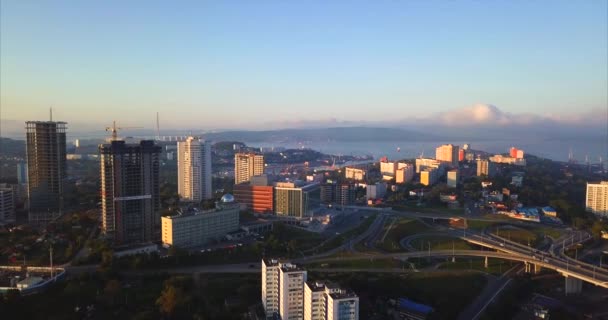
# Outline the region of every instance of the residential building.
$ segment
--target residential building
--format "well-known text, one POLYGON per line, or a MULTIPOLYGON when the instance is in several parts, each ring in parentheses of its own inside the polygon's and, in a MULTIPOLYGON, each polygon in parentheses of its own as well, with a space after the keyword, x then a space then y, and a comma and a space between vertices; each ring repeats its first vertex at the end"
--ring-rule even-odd
POLYGON ((354 184, 345 183, 341 184, 333 183, 326 183, 320 185, 320 191, 321 203, 326 204, 335 204, 345 206, 354 204, 355 200, 356 192, 356 188, 354 184))
POLYGON ((522 150, 517 150, 517 152, 515 158, 519 159, 523 159, 524 157, 524 151, 522 150))
POLYGON ((264 159, 263 155, 259 155, 254 153, 235 153, 235 184, 239 184, 250 181, 252 177, 264 174, 264 159))
POLYGON ((518 149, 514 147, 511 147, 509 151, 509 153, 510 157, 515 158, 517 158, 517 155, 518 149))
POLYGON ((175 215, 162 217, 162 241, 164 245, 184 248, 200 246, 206 244, 212 240, 219 240, 225 237, 229 233, 239 230, 239 218, 240 206, 234 202, 234 198, 229 194, 225 194, 214 209, 201 211, 196 209, 184 210, 175 215))
POLYGON ((359 320, 359 297, 351 291, 339 288, 332 288, 327 290, 326 297, 326 320, 359 320))
POLYGON ((304 284, 307 280, 307 272, 299 266, 289 263, 284 263, 280 265, 279 272, 279 314, 281 320, 301 320, 304 316, 304 284))
POLYGON ((387 189, 387 185, 388 184, 379 182, 375 184, 368 184, 366 188, 366 198, 367 200, 374 199, 383 199, 386 194, 387 189))
POLYGON ((268 180, 265 174, 260 176, 254 176, 251 181, 235 185, 233 189, 235 201, 244 206, 247 210, 251 210, 255 213, 274 213, 274 187, 268 185, 268 180))
POLYGON ((420 172, 420 183, 426 186, 434 185, 439 179, 440 175, 440 170, 435 168, 426 168, 420 172))
POLYGON ((603 216, 608 216, 608 181, 602 181, 598 183, 587 183, 586 202, 586 210, 595 214, 603 216))
POLYGON ((347 179, 351 179, 357 181, 363 181, 365 180, 366 172, 364 169, 360 169, 356 168, 346 167, 345 170, 345 178, 347 179))
POLYGON ((0 225, 11 223, 15 223, 15 202, 16 196, 12 186, 2 185, 0 188, 0 225))
POLYGON ((445 162, 454 167, 458 167, 459 151, 459 147, 451 144, 446 144, 436 148, 436 160, 440 161, 445 162))
POLYGON ((494 163, 493 163, 488 160, 483 160, 479 159, 478 161, 477 159, 477 176, 481 176, 484 175, 490 177, 491 177, 495 174, 495 170, 494 163))
POLYGON ((119 245, 158 241, 161 237, 160 232, 161 221, 160 214, 160 195, 159 172, 161 147, 157 146, 152 140, 143 140, 138 144, 127 144, 121 140, 115 140, 99 146, 101 170, 102 233, 113 238, 114 244, 119 245))
POLYGON ((267 319, 274 319, 274 316, 279 314, 279 274, 280 264, 277 259, 268 259, 264 258, 262 261, 262 283, 261 287, 262 295, 262 302, 267 319))
POLYGON ((417 158, 416 161, 416 173, 419 173, 424 170, 430 168, 434 168, 439 170, 439 174, 442 175, 445 173, 445 163, 435 159, 421 158, 417 158))
POLYGON ((286 216, 296 218, 304 218, 312 216, 313 209, 318 206, 320 201, 319 188, 319 184, 313 183, 305 185, 301 185, 300 183, 286 182, 276 184, 274 191, 274 207, 276 215, 286 216))
POLYGON ((397 169, 397 164, 394 162, 385 161, 381 161, 380 164, 380 173, 382 174, 383 180, 387 181, 392 180, 395 178, 395 174, 397 169))
POLYGON ((67 123, 50 121, 27 121, 26 126, 26 151, 27 169, 28 219, 30 223, 37 225, 45 225, 62 214, 64 203, 64 184, 67 177, 66 168, 66 135, 67 123))
POLYGON ((458 170, 451 170, 447 172, 447 186, 452 188, 456 188, 458 184, 459 177, 459 173, 458 170))
POLYGON ((413 178, 414 174, 414 167, 412 164, 406 163, 398 163, 397 169, 395 175, 395 182, 398 183, 406 183, 410 182, 413 178))
POLYGON ((464 161, 465 159, 465 150, 463 149, 459 149, 458 154, 458 161, 464 161))
POLYGON ((516 158, 500 155, 495 155, 489 158, 490 161, 496 163, 510 164, 513 165, 523 166, 527 165, 525 159, 521 158, 516 158))
POLYGON ((194 137, 188 137, 186 140, 177 142, 177 160, 178 182, 178 193, 181 201, 199 203, 203 200, 211 199, 213 195, 212 190, 211 144, 194 137))
POLYGON ((340 288, 334 284, 317 281, 309 281, 305 283, 304 296, 304 320, 359 320, 359 299, 353 292, 346 290, 340 288))

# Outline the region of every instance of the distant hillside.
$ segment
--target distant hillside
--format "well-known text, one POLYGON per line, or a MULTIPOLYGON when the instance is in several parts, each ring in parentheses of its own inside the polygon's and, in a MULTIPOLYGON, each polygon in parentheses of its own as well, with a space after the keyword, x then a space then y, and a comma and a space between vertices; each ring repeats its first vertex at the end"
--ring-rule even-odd
POLYGON ((8 138, 0 138, 0 156, 9 157, 25 157, 25 140, 16 140, 8 138))
POLYGON ((229 131, 204 134, 206 139, 218 141, 232 141, 286 143, 291 142, 310 141, 314 142, 323 141, 361 142, 366 141, 402 141, 409 138, 413 141, 433 141, 442 140, 442 137, 432 135, 408 130, 393 128, 350 127, 341 127, 337 128, 313 129, 289 129, 262 131, 229 131))

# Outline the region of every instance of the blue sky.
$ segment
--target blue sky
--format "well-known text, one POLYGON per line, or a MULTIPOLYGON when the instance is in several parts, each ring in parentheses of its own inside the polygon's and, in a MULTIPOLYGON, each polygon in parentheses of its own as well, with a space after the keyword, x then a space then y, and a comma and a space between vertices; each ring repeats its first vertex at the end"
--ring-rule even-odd
POLYGON ((565 118, 572 114, 586 114, 608 108, 608 1, 194 1, 20 1, 2 0, 1 4, 0 35, 0 99, 3 119, 16 120, 46 119, 49 106, 54 106, 56 116, 72 123, 110 123, 112 119, 135 125, 153 126, 156 111, 160 112, 164 126, 200 128, 262 127, 270 124, 333 118, 346 121, 384 121, 426 117, 484 103, 496 105, 504 113, 546 115, 565 118))

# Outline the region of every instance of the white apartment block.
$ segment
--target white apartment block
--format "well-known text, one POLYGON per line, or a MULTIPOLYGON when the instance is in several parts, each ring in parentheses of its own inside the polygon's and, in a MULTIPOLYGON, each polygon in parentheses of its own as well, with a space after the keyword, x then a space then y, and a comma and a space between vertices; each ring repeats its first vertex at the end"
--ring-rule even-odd
POLYGON ((451 170, 447 172, 447 186, 452 188, 456 188, 458 184, 459 173, 458 170, 451 170))
POLYGON ((245 182, 249 182, 253 176, 256 176, 264 174, 264 159, 263 155, 259 155, 252 153, 235 153, 235 184, 239 184, 245 182))
POLYGON ((262 302, 267 318, 272 318, 274 314, 279 314, 279 272, 280 264, 278 260, 274 259, 262 259, 262 302))
POLYGON ((458 161, 459 147, 451 144, 445 144, 447 145, 443 145, 436 148, 436 160, 441 161, 448 163, 453 166, 458 166, 458 161))
POLYGON ((359 299, 353 292, 342 289, 335 285, 330 283, 317 282, 307 282, 305 286, 304 315, 304 320, 359 320, 359 299))
POLYGON ((212 179, 211 156, 211 144, 194 137, 189 137, 184 141, 177 142, 178 189, 178 192, 182 200, 196 202, 212 198, 212 179))
POLYGON ((161 217, 161 237, 163 245, 181 247, 193 247, 202 245, 208 243, 210 240, 223 238, 227 234, 239 229, 239 217, 240 205, 233 203, 225 203, 215 209, 203 211, 196 211, 170 216, 161 217))
POLYGON ((444 174, 443 173, 445 169, 445 164, 440 161, 435 159, 421 158, 417 158, 415 164, 416 162, 416 173, 420 173, 422 171, 426 169, 433 168, 440 170, 440 174, 444 174))
POLYGON ((307 279, 307 271, 298 266, 290 263, 285 263, 280 265, 279 274, 279 314, 282 320, 302 320, 304 316, 304 284, 307 279))
POLYGON ((586 210, 593 213, 597 215, 608 216, 608 181, 602 181, 599 183, 587 183, 586 202, 586 210))

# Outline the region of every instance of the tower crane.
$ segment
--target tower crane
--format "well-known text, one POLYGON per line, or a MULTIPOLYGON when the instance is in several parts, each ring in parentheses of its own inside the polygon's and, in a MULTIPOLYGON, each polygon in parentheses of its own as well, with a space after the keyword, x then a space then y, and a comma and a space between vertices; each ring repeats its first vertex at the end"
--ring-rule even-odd
POLYGON ((113 123, 112 127, 106 127, 105 130, 106 132, 111 131, 111 140, 114 141, 118 140, 118 130, 133 129, 137 129, 142 128, 144 127, 117 127, 116 125, 116 121, 113 121, 113 123))

